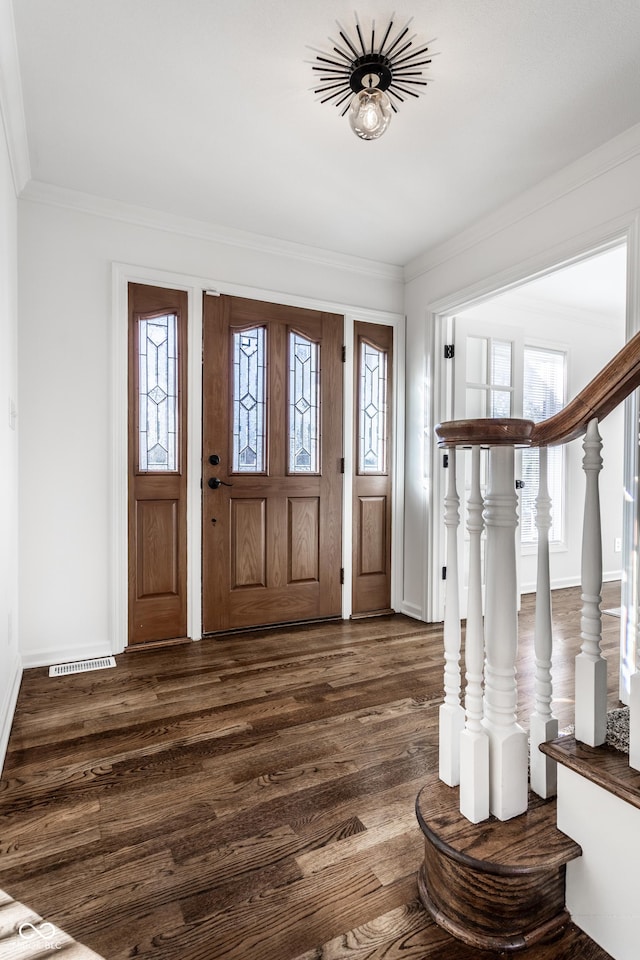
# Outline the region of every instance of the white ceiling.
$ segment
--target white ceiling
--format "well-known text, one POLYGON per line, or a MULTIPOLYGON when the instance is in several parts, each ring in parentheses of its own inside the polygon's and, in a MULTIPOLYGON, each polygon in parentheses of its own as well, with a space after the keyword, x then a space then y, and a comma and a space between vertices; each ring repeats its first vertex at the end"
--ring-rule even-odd
POLYGON ((551 305, 573 312, 587 322, 607 323, 618 326, 619 330, 624 332, 626 312, 626 272, 627 250, 626 245, 622 245, 565 267, 524 285, 514 291, 528 298, 530 306, 543 308, 551 305))
MULTIPOLYGON (((562 267, 536 279, 527 281, 483 302, 483 316, 493 303, 499 302, 502 311, 512 309, 515 317, 525 312, 522 322, 528 325, 531 312, 548 312, 557 317, 564 316, 585 324, 608 325, 617 336, 624 338, 626 311, 627 286, 626 282, 627 250, 625 243, 562 267)), ((467 311, 459 311, 460 314, 478 310, 473 306, 467 311)))
MULTIPOLYGON (((351 3, 328 0, 13 0, 32 175, 37 181, 279 239, 400 265, 452 236, 539 181, 640 121, 640 2, 630 0, 393 0, 398 27, 411 17, 418 42, 434 40, 433 82, 420 99, 403 105, 381 141, 358 141, 336 108, 315 102, 309 45, 327 50, 338 19, 353 33, 354 11, 351 3)), ((357 10, 363 26, 387 23, 394 6, 375 0, 363 0, 357 10)))

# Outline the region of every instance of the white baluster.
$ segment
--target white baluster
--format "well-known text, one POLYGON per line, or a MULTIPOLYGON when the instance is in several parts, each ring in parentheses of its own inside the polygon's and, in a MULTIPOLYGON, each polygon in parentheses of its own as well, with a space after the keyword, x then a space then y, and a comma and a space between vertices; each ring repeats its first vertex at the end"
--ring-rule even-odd
POLYGON ((459 583, 457 537, 460 520, 459 501, 456 484, 456 452, 453 447, 449 450, 448 481, 444 519, 446 530, 446 578, 444 632, 444 650, 445 660, 444 683, 445 697, 439 712, 439 778, 450 786, 456 786, 459 781, 460 734, 464 726, 464 711, 460 702, 461 677, 459 667, 461 640, 459 605, 459 583))
POLYGON ((467 505, 467 529, 469 533, 469 577, 465 650, 466 682, 465 706, 466 710, 466 725, 460 736, 460 812, 474 824, 489 818, 489 740, 481 722, 483 718, 483 693, 482 686, 484 659, 484 635, 482 609, 481 539, 484 526, 482 515, 483 505, 480 484, 480 447, 475 445, 472 449, 472 466, 471 489, 467 505))
POLYGON ((602 630, 600 605, 602 580, 602 544, 598 477, 602 466, 601 450, 602 443, 596 418, 589 423, 583 445, 584 452, 583 465, 586 481, 582 554, 582 582, 581 651, 575 662, 575 734, 577 739, 591 746, 596 746, 605 742, 606 736, 607 687, 607 663, 601 654, 601 642, 602 630))
POLYGON ((528 754, 526 732, 516 723, 517 690, 515 676, 515 664, 517 652, 517 595, 515 533, 517 524, 513 446, 489 448, 489 487, 485 500, 484 516, 486 527, 486 596, 485 629, 486 658, 485 673, 485 715, 483 723, 489 735, 490 751, 490 810, 499 820, 507 820, 526 811, 528 803, 528 754))
POLYGON ((539 448, 539 484, 536 502, 536 523, 538 535, 537 576, 534 639, 535 661, 535 704, 530 725, 530 780, 532 790, 541 798, 553 797, 557 791, 557 771, 556 762, 540 752, 539 745, 558 736, 558 721, 553 717, 551 708, 552 694, 551 660, 552 654, 552 618, 549 557, 549 532, 551 525, 551 502, 548 490, 547 467, 547 447, 539 448))

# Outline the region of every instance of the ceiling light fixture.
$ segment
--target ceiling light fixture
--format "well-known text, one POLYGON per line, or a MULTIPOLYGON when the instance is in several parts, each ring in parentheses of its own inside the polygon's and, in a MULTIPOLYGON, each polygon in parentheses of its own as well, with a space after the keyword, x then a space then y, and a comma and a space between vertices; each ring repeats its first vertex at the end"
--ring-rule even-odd
POLYGON ((398 105, 408 97, 418 98, 428 83, 423 77, 423 68, 431 63, 427 44, 412 49, 416 35, 408 36, 411 19, 397 34, 393 36, 394 21, 390 20, 380 43, 376 46, 375 21, 372 25, 370 41, 365 42, 360 24, 356 15, 356 37, 351 38, 341 25, 337 24, 341 42, 328 38, 333 47, 331 52, 318 51, 312 69, 319 74, 319 85, 313 89, 323 103, 332 102, 339 107, 345 105, 341 115, 349 114, 351 128, 358 137, 367 140, 377 139, 386 131, 393 113, 398 113, 398 105))

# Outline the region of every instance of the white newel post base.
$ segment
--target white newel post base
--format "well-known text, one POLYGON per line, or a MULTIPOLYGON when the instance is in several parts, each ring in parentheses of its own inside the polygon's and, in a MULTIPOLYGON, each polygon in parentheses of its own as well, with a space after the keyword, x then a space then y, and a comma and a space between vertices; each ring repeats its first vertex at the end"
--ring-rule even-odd
POLYGON ((635 672, 630 679, 630 697, 629 702, 630 720, 629 743, 629 765, 636 770, 640 770, 640 672, 635 672))
POLYGON ((510 446, 494 446, 489 449, 489 473, 484 512, 486 535, 485 672, 483 726, 489 736, 489 754, 490 812, 499 819, 506 820, 525 812, 528 806, 528 737, 516 721, 517 709, 516 663, 518 640, 515 534, 517 522, 514 474, 514 448, 510 446))
POLYGON ((539 749, 539 744, 558 738, 558 720, 552 717, 547 719, 533 714, 530 721, 530 779, 531 789, 539 796, 545 800, 556 795, 557 789, 557 762, 543 754, 539 749))
POLYGON ((466 683, 465 704, 466 726, 460 737, 460 780, 459 807, 461 814, 474 824, 489 818, 489 740, 481 724, 484 715, 483 680, 485 654, 482 597, 482 562, 483 500, 480 481, 481 467, 481 448, 475 445, 472 449, 472 465, 471 488, 467 503, 467 527, 469 535, 469 574, 465 649, 466 683))
POLYGON ((604 658, 594 659, 583 652, 576 656, 575 663, 575 735, 577 739, 590 746, 594 747, 603 744, 606 739, 607 687, 607 662, 604 658))
POLYGON ((528 740, 526 732, 517 724, 512 725, 507 728, 493 725, 484 719, 483 724, 489 736, 490 762, 489 766, 490 780, 490 811, 497 819, 505 821, 526 812, 528 805, 528 740))
POLYGON ((465 725, 465 713, 461 705, 443 703, 439 710, 439 779, 450 786, 457 786, 460 778, 460 737, 465 725))
POLYGON ((484 731, 473 731, 466 729, 460 734, 460 811, 471 823, 478 823, 489 818, 489 739, 484 731))

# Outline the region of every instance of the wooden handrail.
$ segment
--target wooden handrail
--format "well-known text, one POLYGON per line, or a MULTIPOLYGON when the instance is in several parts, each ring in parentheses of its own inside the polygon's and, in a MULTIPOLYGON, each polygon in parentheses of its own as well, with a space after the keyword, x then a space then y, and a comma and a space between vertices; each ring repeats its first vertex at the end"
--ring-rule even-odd
POLYGON ((437 425, 435 429, 440 447, 466 446, 477 444, 491 446, 508 444, 525 447, 537 447, 563 444, 584 434, 590 421, 595 418, 600 422, 640 385, 640 332, 632 338, 571 402, 555 415, 538 423, 527 420, 495 418, 449 421, 437 425))
POLYGON ((535 425, 532 437, 532 446, 547 446, 565 443, 585 433, 589 422, 596 417, 599 423, 640 385, 640 332, 634 336, 571 402, 557 414, 535 425))
POLYGON ((457 420, 445 422, 437 425, 435 429, 439 447, 472 446, 476 445, 491 446, 511 446, 526 447, 531 446, 531 438, 536 425, 533 421, 513 418, 486 418, 482 419, 457 420))

